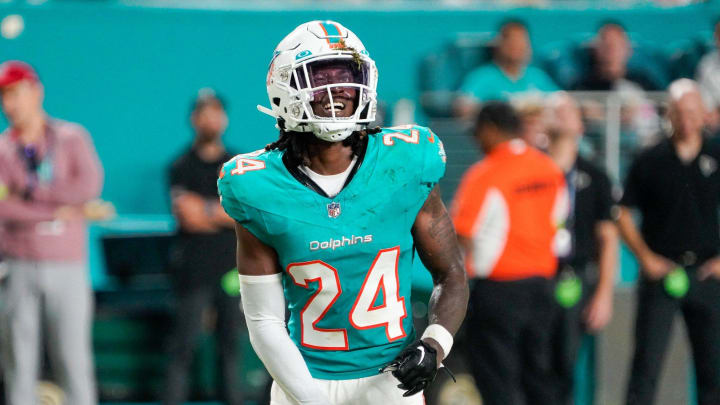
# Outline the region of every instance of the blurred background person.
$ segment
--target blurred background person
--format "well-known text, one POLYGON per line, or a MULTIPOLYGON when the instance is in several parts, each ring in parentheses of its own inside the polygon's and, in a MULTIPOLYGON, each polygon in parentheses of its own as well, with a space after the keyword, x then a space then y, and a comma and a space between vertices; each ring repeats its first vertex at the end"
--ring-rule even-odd
POLYGON ((541 69, 529 65, 532 55, 532 49, 527 26, 521 20, 509 20, 502 23, 494 40, 493 55, 492 62, 477 68, 469 73, 463 82, 459 90, 461 94, 455 103, 455 109, 456 115, 462 118, 472 118, 477 112, 480 104, 489 101, 507 101, 518 94, 556 91, 557 87, 550 77, 541 69))
POLYGON ((8 276, 2 286, 3 305, 0 315, 0 348, 4 373, 7 405, 35 404, 37 400, 37 383, 42 355, 42 335, 58 384, 64 390, 67 404, 88 405, 97 404, 90 336, 93 308, 93 299, 88 276, 85 204, 99 195, 102 187, 103 171, 88 133, 81 126, 49 117, 43 110, 44 88, 32 67, 20 61, 10 61, 0 65, 0 92, 3 112, 11 127, 0 137, 0 184, 4 192, 0 196, 0 220, 4 225, 4 254, 7 260, 8 276))
POLYGON ((550 327, 555 313, 552 286, 557 264, 553 243, 558 228, 565 219, 567 204, 563 174, 549 157, 519 139, 521 124, 518 115, 507 103, 489 102, 479 111, 474 132, 475 138, 486 156, 484 160, 472 166, 464 175, 453 203, 453 218, 461 244, 466 253, 466 269, 475 282, 471 290, 470 311, 466 322, 471 368, 485 405, 554 404, 555 387, 551 367, 550 327))
POLYGON ((546 131, 544 98, 536 93, 512 99, 511 104, 516 111, 520 119, 521 125, 521 129, 520 138, 524 140, 527 144, 541 150, 546 151, 549 145, 549 141, 546 131))
MULTIPOLYGON (((628 63, 633 52, 630 39, 623 25, 615 21, 606 21, 600 25, 592 42, 591 57, 586 69, 570 88, 576 91, 600 91, 613 92, 613 101, 620 104, 620 145, 622 150, 633 150, 639 147, 646 147, 655 143, 659 129, 657 112, 653 103, 649 101, 645 92, 660 90, 654 82, 648 78, 648 73, 641 70, 628 70, 628 63)), ((599 132, 606 125, 607 115, 606 104, 589 101, 584 104, 585 115, 588 120, 588 132, 599 132)), ((621 171, 625 173, 624 166, 621 171)))
MULTIPOLYGON (((172 211, 179 225, 179 233, 172 260, 172 278, 177 301, 175 324, 169 342, 169 360, 163 404, 168 405, 178 405, 186 402, 189 385, 188 376, 200 334, 207 323, 215 324, 220 369, 219 392, 221 399, 228 405, 238 405, 243 403, 239 378, 238 337, 242 322, 238 296, 229 294, 222 287, 222 277, 235 268, 235 248, 234 221, 226 215, 219 202, 216 182, 221 165, 235 156, 226 150, 221 138, 227 128, 228 122, 223 100, 213 90, 205 88, 200 90, 194 102, 190 118, 195 137, 191 146, 177 159, 172 163, 169 176, 172 211)), ((232 274, 234 280, 238 275, 232 274)))
POLYGON ((604 328, 611 319, 613 308, 613 289, 618 257, 618 236, 612 215, 614 205, 610 180, 603 171, 579 155, 579 144, 584 131, 580 108, 576 102, 567 92, 557 92, 548 99, 547 132, 550 142, 547 152, 565 174, 570 206, 566 227, 569 232, 571 247, 567 254, 559 259, 557 297, 560 308, 553 339, 555 354, 554 368, 558 375, 560 392, 557 404, 572 404, 575 366, 583 336, 586 332, 595 333, 604 328))
POLYGON ((626 87, 639 90, 651 91, 660 89, 644 75, 640 75, 628 70, 628 62, 632 54, 631 42, 623 25, 614 21, 607 21, 600 26, 593 41, 591 62, 586 71, 573 86, 573 90, 602 91, 620 90, 626 87))
POLYGON ((720 49, 720 20, 717 20, 714 25, 713 34, 715 49, 704 55, 697 66, 696 79, 700 86, 701 91, 708 113, 708 122, 712 128, 711 129, 715 132, 719 129, 720 125, 720 49))
POLYGON ((705 110, 697 83, 688 79, 680 79, 669 85, 668 116, 672 125, 671 137, 640 154, 633 163, 627 177, 618 220, 621 235, 638 260, 641 268, 635 331, 635 349, 627 392, 627 405, 645 405, 654 403, 656 387, 676 312, 681 311, 686 325, 694 360, 699 405, 720 404, 720 290, 720 240, 718 216, 718 206, 720 195, 719 148, 702 137, 705 110), (643 216, 639 231, 631 214, 634 207, 643 216))

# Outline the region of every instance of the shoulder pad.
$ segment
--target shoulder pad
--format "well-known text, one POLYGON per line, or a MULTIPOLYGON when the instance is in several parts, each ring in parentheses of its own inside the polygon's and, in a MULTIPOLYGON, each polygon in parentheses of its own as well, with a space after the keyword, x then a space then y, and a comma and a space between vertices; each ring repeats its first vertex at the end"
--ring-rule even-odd
POLYGON ((268 181, 278 164, 282 165, 280 152, 261 149, 254 152, 237 155, 223 165, 219 175, 218 184, 218 190, 222 204, 228 215, 241 223, 246 220, 245 206, 253 206, 258 203, 254 197, 258 195, 268 195, 263 191, 269 183, 268 181))
POLYGON ((227 162, 223 164, 220 174, 219 179, 222 180, 228 175, 233 176, 238 175, 242 175, 248 172, 260 170, 266 168, 267 161, 278 151, 266 151, 264 148, 256 151, 237 155, 235 156, 227 162))
POLYGON ((444 174, 446 162, 446 154, 441 140, 429 128, 416 125, 405 125, 386 128, 376 136, 381 137, 381 158, 394 164, 413 165, 418 169, 412 171, 417 174, 417 179, 422 183, 428 183, 433 185, 439 181, 444 174))

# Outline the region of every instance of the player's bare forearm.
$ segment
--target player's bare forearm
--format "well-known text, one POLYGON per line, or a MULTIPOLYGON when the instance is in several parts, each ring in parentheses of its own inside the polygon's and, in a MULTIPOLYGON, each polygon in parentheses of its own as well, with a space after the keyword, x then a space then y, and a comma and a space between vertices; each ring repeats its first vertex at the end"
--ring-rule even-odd
POLYGON ((640 258, 644 255, 651 251, 650 250, 642 236, 632 216, 632 213, 628 207, 621 206, 619 215, 617 221, 619 232, 624 241, 637 258, 640 258))
POLYGON ((599 273, 599 289, 605 289, 612 291, 614 284, 615 273, 617 265, 618 249, 618 231, 614 223, 610 221, 601 221, 596 227, 595 232, 599 247, 598 263, 599 273))
POLYGON ((55 219, 55 214, 60 206, 56 204, 30 203, 17 196, 11 194, 0 201, 0 220, 5 221, 10 223, 15 222, 20 223, 28 221, 49 221, 55 219))
POLYGON ((439 188, 436 186, 429 195, 418 215, 412 228, 412 232, 419 256, 423 263, 432 275, 434 287, 430 300, 429 320, 431 324, 438 323, 454 335, 460 327, 465 316, 469 294, 466 275, 463 266, 462 258, 455 231, 452 222, 440 197, 439 188))
POLYGON ((205 212, 204 201, 202 197, 198 194, 193 192, 187 191, 179 192, 175 191, 171 193, 172 210, 173 214, 183 230, 193 233, 212 233, 217 232, 218 228, 212 223, 205 212))

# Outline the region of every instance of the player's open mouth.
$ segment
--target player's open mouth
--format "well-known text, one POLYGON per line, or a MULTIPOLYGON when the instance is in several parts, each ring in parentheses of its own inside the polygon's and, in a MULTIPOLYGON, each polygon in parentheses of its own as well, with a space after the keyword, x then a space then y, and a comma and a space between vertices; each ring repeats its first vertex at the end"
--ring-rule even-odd
POLYGON ((336 102, 334 103, 326 103, 323 107, 326 112, 331 112, 333 108, 337 111, 341 111, 345 109, 345 104, 340 102, 336 102))

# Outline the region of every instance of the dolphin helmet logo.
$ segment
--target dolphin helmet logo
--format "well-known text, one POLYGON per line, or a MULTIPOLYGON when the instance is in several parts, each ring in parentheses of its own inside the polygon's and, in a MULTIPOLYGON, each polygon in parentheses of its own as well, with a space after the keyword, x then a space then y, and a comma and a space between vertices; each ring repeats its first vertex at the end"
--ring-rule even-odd
POLYGON ((312 54, 311 51, 307 50, 303 50, 305 51, 302 51, 297 54, 296 53, 295 59, 298 60, 311 55, 312 54))

